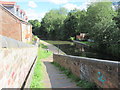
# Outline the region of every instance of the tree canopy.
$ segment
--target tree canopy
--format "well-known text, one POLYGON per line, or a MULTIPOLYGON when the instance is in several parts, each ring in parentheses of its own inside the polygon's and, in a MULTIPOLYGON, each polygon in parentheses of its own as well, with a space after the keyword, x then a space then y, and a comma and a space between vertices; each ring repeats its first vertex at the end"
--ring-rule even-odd
POLYGON ((65 19, 67 14, 67 10, 65 8, 61 8, 58 10, 51 10, 47 13, 46 14, 44 18, 42 20, 41 24, 41 28, 40 28, 46 35, 45 36, 50 39, 60 39, 64 38, 60 36, 63 36, 61 35, 62 33, 63 22, 65 19))
MULTIPOLYGON (((99 2, 91 3, 88 7, 86 11, 85 10, 81 10, 75 9, 68 12, 65 8, 55 9, 51 10, 47 13, 45 15, 41 22, 41 24, 36 21, 29 21, 33 26, 33 33, 35 33, 45 38, 45 39, 60 40, 68 40, 72 37, 74 37, 80 33, 87 33, 89 37, 89 39, 93 40, 95 45, 94 46, 98 49, 104 48, 103 52, 104 51, 111 53, 118 56, 120 53, 120 32, 120 9, 114 10, 112 7, 112 2, 106 1, 108 2, 99 2)), ((119 1, 118 4, 120 3, 119 1)), ((119 8, 119 5, 118 6, 119 8)))
POLYGON ((37 19, 35 20, 31 20, 27 21, 31 24, 32 24, 32 33, 36 35, 39 33, 39 29, 41 24, 40 23, 37 19))

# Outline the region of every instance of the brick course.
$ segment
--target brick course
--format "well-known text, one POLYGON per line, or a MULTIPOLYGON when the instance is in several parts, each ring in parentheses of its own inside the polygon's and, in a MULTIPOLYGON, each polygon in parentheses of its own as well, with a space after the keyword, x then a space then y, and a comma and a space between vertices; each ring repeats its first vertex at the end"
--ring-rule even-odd
POLYGON ((0 59, 0 89, 3 88, 21 88, 21 87, 23 83, 24 82, 29 70, 30 70, 30 68, 34 61, 37 55, 37 47, 31 47, 27 48, 13 48, 5 49, 1 49, 0 56, 2 56, 2 59, 0 59), (7 52, 7 56, 6 54, 7 52))
POLYGON ((0 35, 6 36, 14 39, 17 40, 25 42, 33 40, 32 39, 32 26, 28 23, 24 21, 20 21, 20 19, 19 19, 11 13, 1 6, 0 7, 0 35), (29 40, 28 40, 24 37, 28 34, 30 34, 29 40), (29 30, 30 33, 28 33, 29 30), (24 34, 25 31, 25 36, 24 34), (23 26, 24 24, 24 28, 23 26))
POLYGON ((119 70, 120 66, 120 63, 116 61, 115 62, 113 61, 102 60, 90 58, 79 57, 67 55, 60 55, 54 54, 53 57, 54 62, 56 62, 58 63, 62 66, 72 71, 73 74, 82 79, 85 80, 96 83, 96 85, 97 85, 103 88, 118 88, 120 85, 119 76, 120 78, 119 74, 120 74, 119 70))
POLYGON ((13 38, 17 40, 20 40, 21 42, 21 27, 20 22, 17 22, 17 18, 16 20, 12 15, 9 15, 11 14, 6 12, 8 11, 3 10, 5 9, 0 8, 1 15, 2 17, 2 21, 1 19, 2 23, 1 21, 2 25, 1 23, 0 27, 2 31, 0 34, 5 36, 13 38))

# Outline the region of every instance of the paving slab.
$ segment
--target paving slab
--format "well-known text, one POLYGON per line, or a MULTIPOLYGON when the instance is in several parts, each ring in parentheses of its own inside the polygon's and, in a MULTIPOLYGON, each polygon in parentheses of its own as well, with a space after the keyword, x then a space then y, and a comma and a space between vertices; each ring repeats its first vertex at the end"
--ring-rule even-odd
POLYGON ((46 72, 44 77, 46 78, 43 80, 43 82, 45 86, 45 88, 79 88, 78 85, 77 87, 75 82, 72 82, 72 80, 68 78, 65 74, 62 74, 64 73, 57 68, 57 67, 50 63, 54 60, 53 59, 52 56, 49 57, 45 59, 42 59, 42 61, 44 64, 45 68, 45 72, 46 72))
MULTIPOLYGON (((43 65, 44 63, 45 71, 45 76, 44 74, 45 79, 41 82, 44 83, 45 88, 81 88, 77 86, 75 82, 74 82, 64 74, 62 74, 64 73, 57 68, 57 67, 50 63, 53 62, 53 56, 51 56, 45 59, 42 59, 43 65)), ((48 46, 49 50, 53 52, 54 53, 58 53, 57 48, 58 47, 54 47, 56 46, 50 44, 43 41, 40 42, 48 46)), ((60 51, 59 52, 60 54, 64 54, 64 52, 60 51)))

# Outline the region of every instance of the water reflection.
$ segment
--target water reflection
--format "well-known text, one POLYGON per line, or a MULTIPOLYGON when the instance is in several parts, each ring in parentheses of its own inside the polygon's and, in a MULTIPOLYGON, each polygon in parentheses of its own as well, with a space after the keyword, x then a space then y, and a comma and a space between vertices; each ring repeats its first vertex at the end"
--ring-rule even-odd
POLYGON ((118 61, 120 59, 117 59, 114 57, 104 54, 97 52, 96 51, 91 49, 91 48, 83 46, 84 45, 77 45, 73 43, 69 44, 59 44, 61 45, 55 44, 55 46, 56 46, 62 50, 64 52, 69 55, 79 56, 93 58, 103 59, 110 60, 118 61))

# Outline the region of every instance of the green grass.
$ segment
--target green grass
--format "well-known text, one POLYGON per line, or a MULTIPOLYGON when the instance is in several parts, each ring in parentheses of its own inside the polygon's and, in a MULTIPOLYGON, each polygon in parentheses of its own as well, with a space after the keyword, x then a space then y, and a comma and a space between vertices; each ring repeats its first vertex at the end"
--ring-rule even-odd
MULTIPOLYGON (((83 80, 82 80, 76 76, 72 74, 72 72, 70 70, 66 69, 59 64, 55 62, 52 62, 52 64, 59 68, 59 70, 63 71, 63 73, 67 75, 67 77, 72 79, 72 81, 76 82, 77 86, 79 86, 83 88, 89 88, 89 90, 91 90, 97 86, 93 83, 83 80)), ((95 89, 97 90, 97 88, 95 89)))
POLYGON ((52 52, 48 52, 42 48, 40 46, 38 49, 38 55, 36 63, 34 70, 34 74, 33 74, 31 83, 30 88, 43 88, 44 86, 45 85, 39 82, 42 81, 44 77, 44 73, 43 75, 44 70, 43 63, 42 64, 41 59, 47 58, 48 56, 52 55, 52 52))
POLYGON ((72 42, 66 41, 57 41, 47 40, 43 40, 47 42, 47 43, 54 44, 72 44, 72 42))
POLYGON ((47 46, 41 43, 40 42, 40 47, 45 49, 49 48, 47 46))
POLYGON ((81 41, 79 42, 85 44, 90 45, 91 43, 92 42, 85 41, 81 41))

